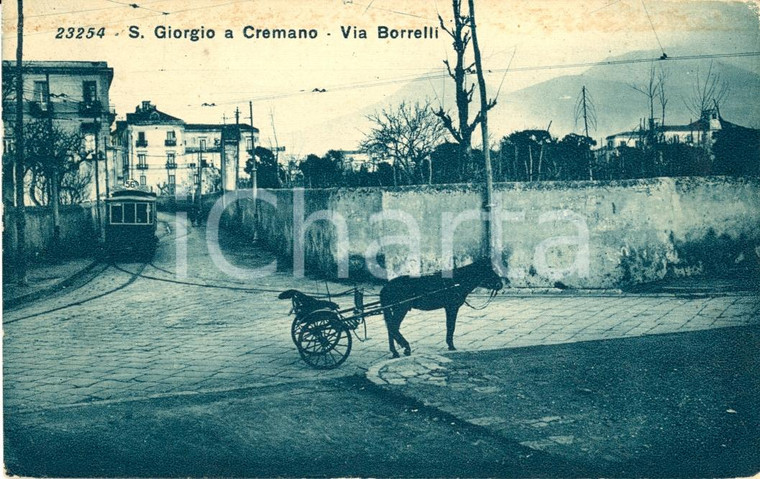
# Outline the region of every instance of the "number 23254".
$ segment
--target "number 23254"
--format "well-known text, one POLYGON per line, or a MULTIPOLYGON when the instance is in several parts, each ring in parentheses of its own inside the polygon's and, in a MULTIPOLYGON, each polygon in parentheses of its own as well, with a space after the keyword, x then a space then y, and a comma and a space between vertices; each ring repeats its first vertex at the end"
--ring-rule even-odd
POLYGON ((55 39, 80 39, 103 38, 105 35, 105 27, 96 28, 92 27, 87 28, 83 27, 70 27, 66 28, 62 27, 58 27, 55 39))

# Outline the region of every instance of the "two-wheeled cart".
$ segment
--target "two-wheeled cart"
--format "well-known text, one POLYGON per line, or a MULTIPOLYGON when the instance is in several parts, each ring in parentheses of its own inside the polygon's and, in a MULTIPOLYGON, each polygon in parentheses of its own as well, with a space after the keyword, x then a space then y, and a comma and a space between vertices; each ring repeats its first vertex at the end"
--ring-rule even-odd
POLYGON ((295 316, 291 328, 292 339, 298 350, 300 357, 313 368, 320 369, 333 369, 342 364, 349 356, 352 346, 352 334, 361 339, 355 332, 360 325, 364 325, 366 339, 366 328, 365 317, 382 314, 383 310, 379 301, 363 304, 363 290, 359 288, 354 288, 346 293, 353 292, 354 300, 354 306, 346 309, 335 309, 327 307, 314 310, 305 309, 293 298, 293 312, 295 316))

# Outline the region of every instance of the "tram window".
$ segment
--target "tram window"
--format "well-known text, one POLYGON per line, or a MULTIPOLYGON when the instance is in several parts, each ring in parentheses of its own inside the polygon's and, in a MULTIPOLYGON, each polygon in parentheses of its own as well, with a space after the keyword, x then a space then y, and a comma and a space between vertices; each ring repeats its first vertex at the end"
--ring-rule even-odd
POLYGON ((111 223, 123 223, 123 208, 121 204, 111 204, 111 223))
POLYGON ((130 223, 134 224, 135 222, 135 205, 136 204, 132 203, 130 204, 126 204, 124 210, 124 223, 130 223))
POLYGON ((149 223, 148 218, 147 204, 143 203, 138 203, 134 206, 136 206, 136 223, 145 224, 149 223))

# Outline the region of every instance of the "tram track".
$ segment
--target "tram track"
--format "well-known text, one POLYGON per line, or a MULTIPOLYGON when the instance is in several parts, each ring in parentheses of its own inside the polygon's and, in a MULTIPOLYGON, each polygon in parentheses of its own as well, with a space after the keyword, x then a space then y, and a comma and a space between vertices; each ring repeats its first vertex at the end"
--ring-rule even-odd
POLYGON ((56 312, 80 305, 105 297, 128 287, 141 277, 141 273, 147 267, 148 263, 146 262, 142 264, 137 272, 130 272, 120 267, 114 263, 107 264, 105 268, 86 281, 84 284, 77 286, 78 289, 91 282, 96 278, 102 275, 107 270, 112 267, 120 271, 130 273, 129 279, 125 282, 116 287, 95 295, 42 311, 12 319, 4 320, 2 324, 10 324, 24 320, 33 318, 56 312))

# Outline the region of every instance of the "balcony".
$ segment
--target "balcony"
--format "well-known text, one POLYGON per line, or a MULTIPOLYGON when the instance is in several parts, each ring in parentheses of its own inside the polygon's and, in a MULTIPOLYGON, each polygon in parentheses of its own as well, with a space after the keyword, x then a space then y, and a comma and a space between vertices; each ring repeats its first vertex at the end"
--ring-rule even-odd
POLYGON ((176 139, 166 139, 164 143, 166 147, 167 146, 176 146, 177 144, 177 143, 176 139))
POLYGON ((48 105, 48 103, 42 102, 30 102, 29 109, 31 116, 39 118, 45 118, 49 117, 52 113, 52 105, 48 105))
POLYGON ((146 170, 148 169, 148 165, 143 163, 139 163, 136 165, 136 169, 141 170, 146 170))
POLYGON ((95 118, 99 118, 108 112, 103 111, 103 107, 100 101, 94 100, 89 101, 84 101, 79 103, 79 114, 84 117, 95 118))
POLYGON ((167 162, 166 165, 166 169, 177 169, 177 163, 175 162, 167 162))
POLYGON ((202 147, 196 146, 186 146, 185 149, 186 153, 221 153, 221 146, 206 146, 202 147))
POLYGON ((146 139, 139 139, 137 140, 136 141, 136 147, 147 147, 148 145, 148 143, 146 139))

